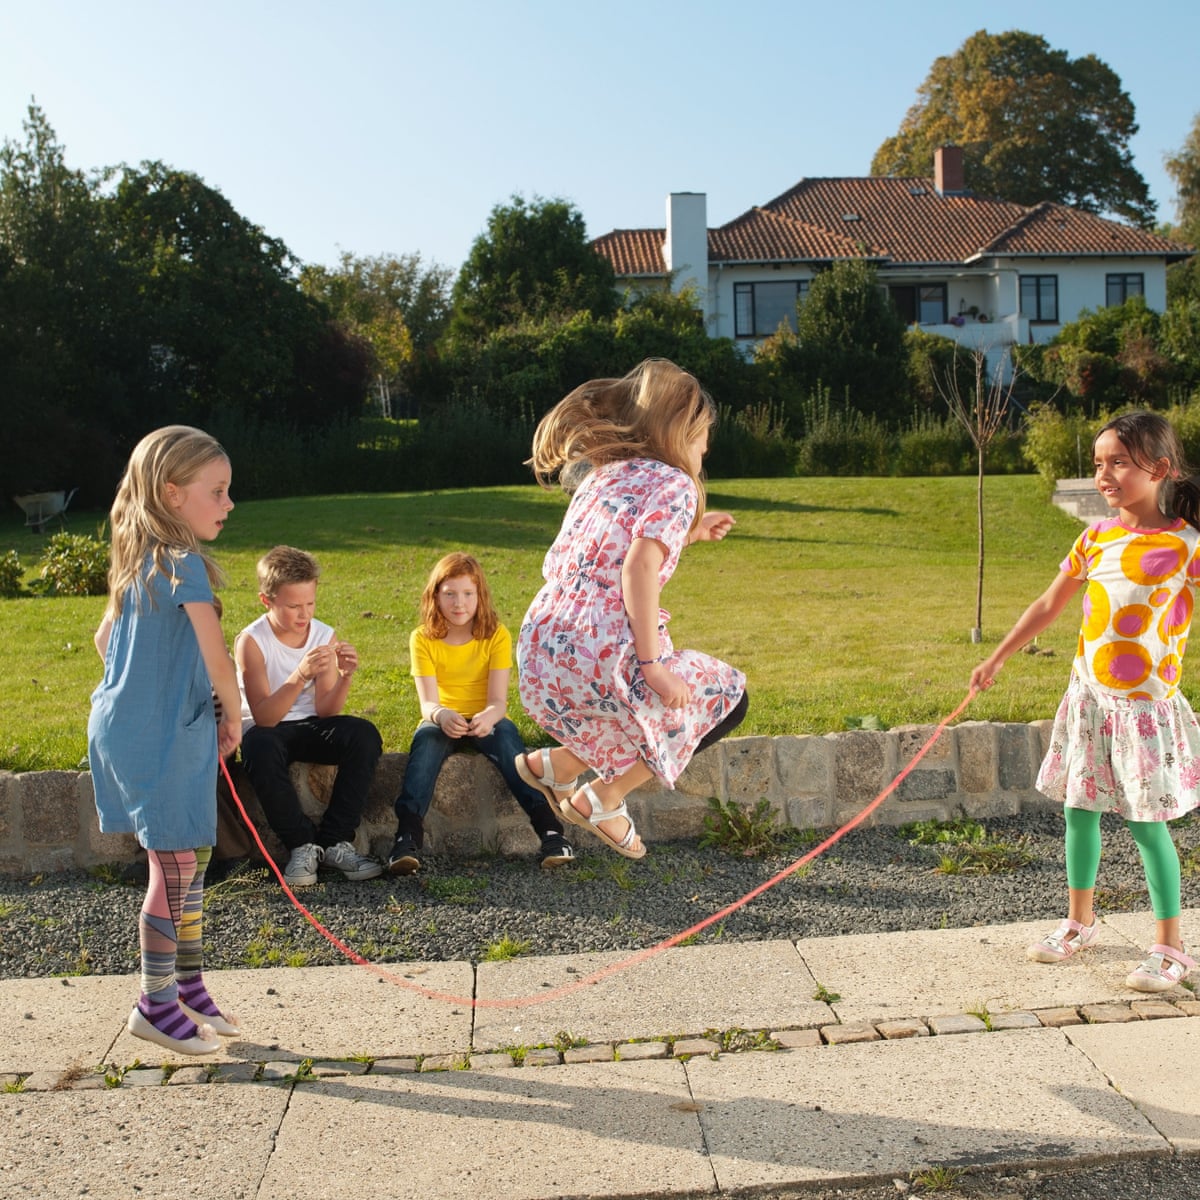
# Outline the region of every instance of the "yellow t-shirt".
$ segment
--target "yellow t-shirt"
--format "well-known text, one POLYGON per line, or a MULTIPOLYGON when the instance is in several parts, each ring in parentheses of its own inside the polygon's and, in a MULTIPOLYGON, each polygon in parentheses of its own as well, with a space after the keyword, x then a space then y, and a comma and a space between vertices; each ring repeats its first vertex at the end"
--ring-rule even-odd
POLYGON ((436 678, 438 688, 438 702, 469 719, 487 706, 489 671, 512 669, 512 645, 510 632, 501 624, 491 638, 484 640, 474 639, 462 645, 449 645, 444 640, 427 637, 419 627, 410 634, 411 675, 436 678))

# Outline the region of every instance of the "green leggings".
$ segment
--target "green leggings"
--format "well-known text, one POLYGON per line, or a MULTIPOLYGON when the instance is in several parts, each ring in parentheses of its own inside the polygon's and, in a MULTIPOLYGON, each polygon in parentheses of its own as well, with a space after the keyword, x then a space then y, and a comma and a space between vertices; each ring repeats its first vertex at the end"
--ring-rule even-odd
MULTIPOLYGON (((1155 918, 1161 920, 1179 917, 1181 909, 1181 875, 1178 854, 1165 821, 1136 822, 1127 820, 1126 824, 1138 847, 1143 863, 1155 918)), ((1064 808, 1066 827, 1066 857, 1068 886, 1072 889, 1090 890, 1095 886, 1101 854, 1100 813, 1069 807, 1064 808)))

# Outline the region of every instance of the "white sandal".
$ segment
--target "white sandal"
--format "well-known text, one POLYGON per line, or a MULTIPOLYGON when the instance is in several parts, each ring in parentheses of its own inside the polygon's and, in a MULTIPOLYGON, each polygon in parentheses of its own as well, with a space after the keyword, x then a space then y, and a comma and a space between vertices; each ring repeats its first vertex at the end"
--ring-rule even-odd
POLYGON ((554 774, 549 750, 542 748, 526 751, 514 758, 515 769, 522 781, 542 794, 556 810, 562 794, 573 794, 577 787, 578 776, 568 781, 558 781, 554 774), (529 768, 529 760, 537 754, 542 771, 542 776, 535 776, 529 768))
POLYGON ((629 859, 642 859, 647 852, 644 843, 636 849, 630 849, 638 834, 624 800, 616 808, 609 810, 604 809, 590 782, 583 784, 579 791, 589 803, 591 810, 590 816, 583 815, 573 804, 573 796, 564 797, 558 805, 559 814, 568 822, 588 830, 617 853, 629 859), (621 817, 627 821, 628 828, 623 838, 619 840, 612 837, 599 827, 600 823, 621 817))

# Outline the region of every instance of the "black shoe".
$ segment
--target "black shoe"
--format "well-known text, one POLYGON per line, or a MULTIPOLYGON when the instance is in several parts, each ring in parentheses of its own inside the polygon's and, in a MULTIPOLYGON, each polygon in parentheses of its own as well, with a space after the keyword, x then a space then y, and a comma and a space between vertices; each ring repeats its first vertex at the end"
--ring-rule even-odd
POLYGON ((420 861, 418 855, 418 849, 411 835, 403 834, 397 836, 388 858, 386 868, 388 873, 394 875, 401 875, 414 873, 420 868, 420 861))
POLYGON ((562 834, 550 833, 542 839, 540 852, 542 868, 549 869, 561 866, 573 860, 575 856, 572 846, 562 834))

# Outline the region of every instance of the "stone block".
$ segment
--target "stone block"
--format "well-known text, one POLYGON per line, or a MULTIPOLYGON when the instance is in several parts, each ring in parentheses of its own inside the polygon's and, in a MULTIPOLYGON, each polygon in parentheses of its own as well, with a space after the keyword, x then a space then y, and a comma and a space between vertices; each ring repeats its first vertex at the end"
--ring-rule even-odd
POLYGON ((1126 1004, 1115 1002, 1103 1002, 1081 1006, 1080 1012, 1085 1020, 1091 1024, 1105 1024, 1126 1023, 1140 1020, 1140 1016, 1126 1004))
MULTIPOLYGON (((1018 815, 1025 807, 1019 794, 1011 792, 993 792, 984 795, 958 796, 962 811, 966 816, 980 820, 1018 815)), ((1061 806, 1056 810, 1061 812, 1061 806)))
POLYGON ((383 754, 379 761, 369 790, 367 805, 364 811, 364 818, 374 821, 392 817, 394 800, 400 790, 408 758, 407 753, 394 752, 383 754))
POLYGON ((724 749, 726 745, 735 745, 741 739, 730 739, 726 742, 719 742, 695 755, 676 782, 676 790, 686 795, 706 798, 721 795, 723 791, 724 763, 724 749))
POLYGON ((667 1058, 669 1049, 668 1044, 659 1040, 649 1042, 622 1043, 616 1046, 616 1058, 622 1062, 651 1060, 667 1058))
POLYGON ((842 1025, 838 1024, 824 1026, 820 1028, 820 1033, 826 1043, 830 1045, 838 1045, 877 1041, 881 1036, 871 1024, 842 1025))
POLYGON ((452 832, 464 827, 477 827, 480 821, 481 807, 477 793, 478 783, 475 768, 474 756, 454 754, 447 759, 439 774, 431 808, 436 810, 446 821, 452 832))
POLYGON ((822 1045, 820 1029, 791 1029, 787 1030, 772 1031, 769 1036, 774 1041, 784 1050, 803 1049, 818 1047, 822 1045))
POLYGON ((1056 1028, 1078 1025, 1084 1023, 1078 1011, 1073 1007, 1055 1007, 1042 1010, 1037 1010, 1035 1014, 1043 1027, 1056 1028))
POLYGON ((857 810, 870 801, 891 781, 887 770, 888 746, 894 740, 889 734, 859 731, 836 735, 835 756, 835 791, 838 814, 857 810))
MULTIPOLYGON (((540 842, 524 814, 520 812, 520 822, 507 823, 499 827, 495 833, 495 842, 498 853, 504 857, 521 858, 535 855, 539 848, 540 842)), ((574 845, 575 839, 570 836, 568 825, 568 837, 574 845)))
POLYGON ((791 827, 802 830, 826 828, 832 824, 832 797, 828 795, 816 795, 807 797, 794 797, 785 801, 785 819, 791 827))
POLYGON ((726 776, 726 796, 729 801, 755 806, 761 798, 776 799, 778 790, 774 785, 775 781, 773 762, 774 739, 766 737, 745 737, 734 739, 725 746, 726 776))
MULTIPOLYGON (((896 726, 892 731, 898 738, 898 763, 900 767, 906 766, 938 730, 936 724, 923 726, 896 726)), ((920 760, 922 764, 948 763, 952 761, 954 753, 954 739, 950 730, 945 730, 924 754, 920 760)))
POLYGON ((957 789, 955 774, 951 768, 927 769, 917 768, 904 778, 896 788, 895 797, 900 802, 941 800, 954 795, 957 789))
POLYGON ((695 798, 669 799, 664 803, 654 805, 649 814, 649 819, 642 823, 639 815, 635 811, 634 819, 640 830, 644 828, 654 841, 668 841, 700 838, 705 828, 705 818, 710 810, 707 803, 695 798))
POLYGON ((672 1055, 677 1058, 685 1056, 692 1057, 700 1055, 709 1055, 719 1053, 720 1047, 716 1042, 706 1038, 696 1037, 677 1040, 672 1044, 672 1055))
POLYGON ((564 1063, 569 1064, 594 1063, 602 1063, 615 1061, 613 1045, 606 1043, 597 1043, 567 1049, 563 1054, 564 1063))
POLYGON ((73 847, 42 846, 44 847, 32 847, 27 850, 18 874, 50 874, 68 871, 75 867, 75 855, 73 847))
POLYGON ((993 1014, 989 1018, 991 1029, 994 1032, 1040 1027, 1042 1023, 1034 1012, 1019 1010, 993 1014))
POLYGON ((1037 744, 1034 736, 1028 725, 1017 725, 1010 724, 1000 726, 998 741, 998 783, 1002 790, 1027 790, 1033 787, 1037 769, 1037 744))
POLYGON ((1152 1020, 1168 1018, 1181 1018, 1187 1015, 1169 1001, 1161 999, 1149 999, 1131 1001, 1131 1008, 1142 1020, 1152 1020))
POLYGON ((987 1032, 987 1025, 983 1020, 976 1016, 969 1014, 953 1014, 949 1015, 930 1017, 928 1023, 931 1030, 935 1035, 942 1036, 987 1032))
POLYGON ((336 777, 337 768, 329 765, 297 762, 291 765, 290 774, 305 813, 315 821, 320 821, 329 802, 336 777))
POLYGON ((523 1065, 527 1067, 539 1067, 560 1065, 561 1059, 559 1052, 551 1048, 538 1048, 528 1050, 525 1055, 523 1065))
POLYGON ((816 736, 782 737, 775 739, 775 757, 780 793, 790 801, 804 799, 807 811, 821 814, 819 819, 805 824, 825 824, 831 815, 834 790, 834 746, 829 738, 816 736))
POLYGON ((887 1040, 898 1040, 919 1037, 930 1037, 930 1030, 922 1020, 913 1018, 887 1021, 879 1023, 876 1028, 880 1035, 887 1040))
POLYGON ((995 728, 992 724, 969 722, 956 727, 953 731, 959 766, 959 788, 966 793, 986 793, 995 789, 997 781, 996 742, 995 728))
POLYGON ((37 846, 74 845, 79 832, 79 821, 76 786, 79 773, 66 771, 29 772, 16 776, 15 780, 20 816, 20 826, 25 843, 30 847, 37 846))
POLYGON ((14 820, 15 810, 15 775, 8 771, 0 771, 0 845, 8 845, 15 835, 14 820))
POLYGON ((470 1056, 470 1069, 475 1070, 483 1070, 506 1069, 514 1067, 514 1061, 511 1054, 500 1052, 476 1054, 470 1056))

